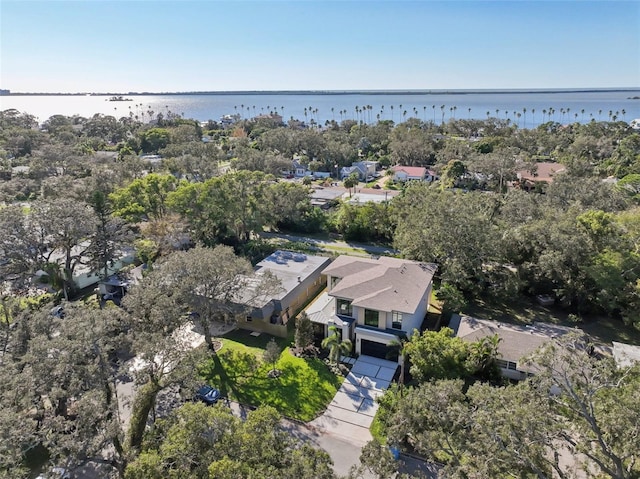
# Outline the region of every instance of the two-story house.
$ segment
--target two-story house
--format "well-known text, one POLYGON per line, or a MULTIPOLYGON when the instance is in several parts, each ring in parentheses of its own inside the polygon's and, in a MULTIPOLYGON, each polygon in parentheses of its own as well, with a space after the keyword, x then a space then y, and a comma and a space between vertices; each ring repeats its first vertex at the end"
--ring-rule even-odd
POLYGON ((389 352, 389 344, 401 337, 409 337, 415 329, 420 329, 427 312, 432 286, 433 275, 436 270, 436 265, 389 257, 367 258, 340 256, 322 271, 327 279, 327 290, 307 310, 308 317, 321 328, 324 335, 328 334, 328 328, 333 325, 342 330, 343 339, 349 339, 354 343, 355 353, 385 358, 389 352))
POLYGON ((340 173, 340 177, 343 179, 355 173, 360 181, 371 181, 375 176, 378 162, 365 160, 363 161, 353 162, 350 167, 345 167, 341 168, 340 173))

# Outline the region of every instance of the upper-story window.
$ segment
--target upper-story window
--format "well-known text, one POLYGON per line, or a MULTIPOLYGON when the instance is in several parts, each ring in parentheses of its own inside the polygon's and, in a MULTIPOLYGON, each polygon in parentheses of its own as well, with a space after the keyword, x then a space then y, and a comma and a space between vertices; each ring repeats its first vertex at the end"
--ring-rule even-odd
POLYGON ((392 314, 392 328, 395 329, 402 330, 402 313, 397 311, 393 311, 392 314))
POLYGON ((331 279, 331 289, 337 285, 341 279, 342 278, 332 276, 331 279))
POLYGON ((378 327, 379 325, 379 312, 375 310, 373 310, 365 309, 364 316, 364 324, 367 326, 378 327))
POLYGON ((337 298, 336 303, 337 308, 336 313, 336 314, 345 315, 343 316, 353 317, 353 310, 352 306, 351 301, 343 299, 337 298))

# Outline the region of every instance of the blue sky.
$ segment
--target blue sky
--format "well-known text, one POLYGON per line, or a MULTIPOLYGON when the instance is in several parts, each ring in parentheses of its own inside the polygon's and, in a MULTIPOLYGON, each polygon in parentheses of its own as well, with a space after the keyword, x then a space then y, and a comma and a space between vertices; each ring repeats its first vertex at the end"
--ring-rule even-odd
POLYGON ((28 1, 0 0, 0 87, 18 91, 74 92, 109 91, 288 90, 551 88, 604 87, 640 87, 640 2, 634 1, 365 1, 198 1, 28 1))

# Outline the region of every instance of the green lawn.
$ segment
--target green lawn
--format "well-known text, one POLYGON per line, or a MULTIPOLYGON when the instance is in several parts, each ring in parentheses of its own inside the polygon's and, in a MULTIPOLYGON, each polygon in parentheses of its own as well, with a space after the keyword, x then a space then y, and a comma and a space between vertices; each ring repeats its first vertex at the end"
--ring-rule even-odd
POLYGON ((321 360, 296 358, 289 352, 290 340, 276 338, 282 351, 280 358, 276 366, 281 372, 280 377, 272 379, 266 375, 272 366, 263 362, 262 355, 267 343, 272 337, 264 333, 257 337, 250 336, 247 331, 237 330, 222 338, 223 344, 221 350, 201 368, 200 373, 208 383, 220 389, 222 394, 243 404, 255 406, 266 405, 272 406, 285 416, 304 421, 310 421, 323 411, 333 398, 343 379, 333 374, 321 360))

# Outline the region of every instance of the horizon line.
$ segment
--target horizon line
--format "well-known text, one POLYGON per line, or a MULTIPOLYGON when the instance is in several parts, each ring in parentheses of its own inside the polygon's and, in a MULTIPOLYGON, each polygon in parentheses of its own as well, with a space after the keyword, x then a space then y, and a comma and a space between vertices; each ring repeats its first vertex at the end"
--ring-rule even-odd
POLYGON ((338 89, 316 89, 294 90, 289 89, 277 90, 220 90, 166 91, 138 91, 116 92, 97 92, 93 91, 73 92, 13 92, 9 89, 0 90, 8 92, 2 96, 72 96, 79 95, 102 96, 120 96, 129 95, 133 96, 156 95, 240 95, 244 94, 257 95, 338 95, 363 94, 374 95, 404 94, 409 95, 432 94, 472 94, 495 93, 564 93, 633 91, 640 90, 640 86, 634 87, 601 87, 537 88, 455 89, 338 89))

